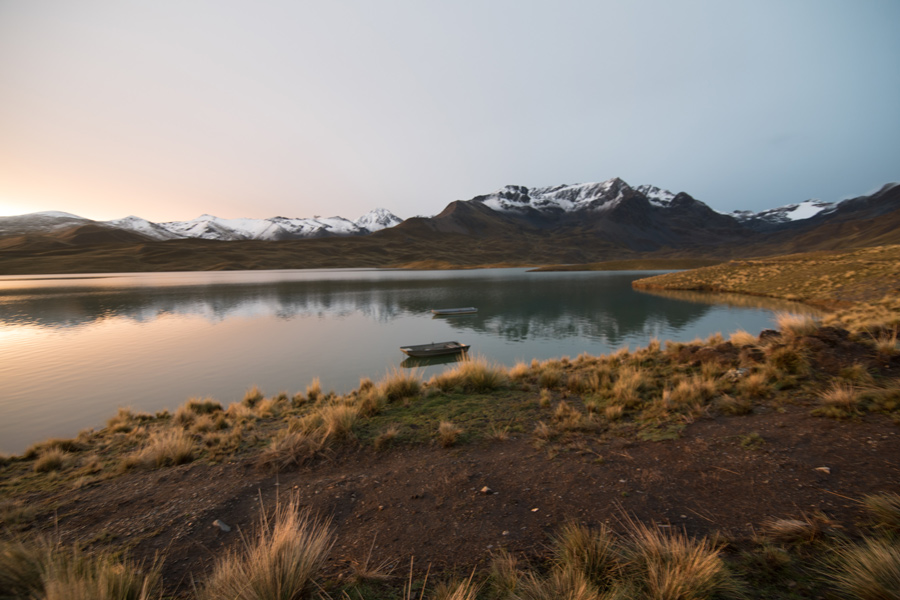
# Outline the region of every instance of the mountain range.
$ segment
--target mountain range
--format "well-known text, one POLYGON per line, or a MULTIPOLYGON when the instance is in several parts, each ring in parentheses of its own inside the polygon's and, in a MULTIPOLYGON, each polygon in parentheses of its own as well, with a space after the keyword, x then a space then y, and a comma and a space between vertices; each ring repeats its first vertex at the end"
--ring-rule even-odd
POLYGON ((402 220, 387 210, 379 208, 371 211, 354 221, 341 217, 286 218, 276 217, 265 219, 227 219, 205 214, 192 220, 155 223, 136 216, 129 216, 122 219, 107 221, 95 221, 64 212, 48 211, 12 217, 0 217, 0 236, 46 233, 63 229, 88 225, 138 234, 154 241, 193 238, 227 241, 246 240, 263 240, 272 241, 338 235, 363 235, 399 224, 402 220))
POLYGON ((725 258, 900 243, 900 184, 887 184, 875 193, 835 203, 812 200, 759 212, 720 213, 684 192, 675 193, 650 185, 631 186, 616 177, 604 182, 533 188, 512 185, 468 200, 453 201, 438 215, 401 220, 385 209, 377 209, 354 221, 340 217, 303 219, 278 217, 267 219, 224 219, 206 215, 183 222, 155 223, 136 217, 100 222, 64 213, 49 212, 0 218, 0 273, 41 272, 175 270, 338 267, 564 263, 580 263, 651 256, 725 258))

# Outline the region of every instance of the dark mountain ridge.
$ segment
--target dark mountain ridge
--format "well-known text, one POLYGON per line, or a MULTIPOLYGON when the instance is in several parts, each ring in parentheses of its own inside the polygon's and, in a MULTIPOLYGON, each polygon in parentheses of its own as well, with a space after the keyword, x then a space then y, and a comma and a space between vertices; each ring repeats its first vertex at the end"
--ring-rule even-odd
MULTIPOLYGON (((531 188, 510 185, 492 194, 452 202, 434 217, 416 217, 366 235, 319 237, 286 240, 242 239, 227 242, 212 239, 154 239, 137 228, 148 222, 135 218, 128 230, 67 215, 68 223, 43 232, 11 235, 9 218, 0 224, 0 274, 65 272, 368 267, 413 265, 452 265, 582 263, 645 257, 685 257, 722 259, 900 243, 900 185, 887 185, 875 193, 833 205, 801 203, 760 217, 719 213, 685 192, 675 194, 650 186, 631 187, 619 178, 600 183, 531 188)), ((217 218, 205 216, 204 224, 217 218)))

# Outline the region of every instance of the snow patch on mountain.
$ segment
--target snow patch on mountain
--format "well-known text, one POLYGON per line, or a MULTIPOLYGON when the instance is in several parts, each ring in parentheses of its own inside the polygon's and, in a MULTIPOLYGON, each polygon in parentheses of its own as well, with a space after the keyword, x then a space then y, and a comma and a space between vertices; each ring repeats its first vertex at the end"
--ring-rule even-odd
POLYGON ((276 217, 265 219, 225 219, 206 214, 188 221, 162 223, 158 225, 180 238, 191 238, 225 240, 278 240, 329 235, 359 235, 393 226, 403 221, 385 209, 376 209, 364 215, 355 222, 339 216, 331 217, 296 218, 276 217))
POLYGON ((803 202, 765 210, 757 213, 750 211, 735 211, 730 214, 740 222, 761 221, 776 224, 786 223, 810 218, 819 214, 826 214, 836 209, 837 204, 815 199, 811 199, 803 202))
POLYGON ((637 192, 644 195, 655 206, 664 208, 669 206, 676 194, 650 185, 643 185, 633 189, 618 177, 603 182, 593 183, 570 184, 538 188, 510 185, 490 194, 473 199, 498 212, 523 212, 529 210, 536 210, 542 212, 574 212, 584 210, 608 210, 618 205, 627 194, 637 192))
POLYGON ((103 222, 103 224, 112 227, 132 231, 149 237, 153 239, 160 240, 176 239, 182 236, 167 230, 158 224, 150 222, 145 219, 132 215, 125 218, 103 222))
POLYGON ((668 207, 676 195, 671 192, 652 185, 639 185, 634 189, 646 196, 652 205, 664 208, 668 207))

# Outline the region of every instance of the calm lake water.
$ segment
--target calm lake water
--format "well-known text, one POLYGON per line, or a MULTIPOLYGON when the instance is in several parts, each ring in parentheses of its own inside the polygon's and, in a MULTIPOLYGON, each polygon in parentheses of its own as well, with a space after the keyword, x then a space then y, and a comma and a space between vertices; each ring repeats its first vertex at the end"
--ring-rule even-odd
MULTIPOLYGON (((654 338, 686 341, 720 331, 726 334, 741 328, 755 333, 772 325, 773 312, 787 306, 693 294, 652 294, 634 291, 630 282, 651 272, 585 272, 527 273, 523 268, 455 271, 342 270, 219 272, 66 276, 0 277, 0 452, 19 453, 32 443, 51 437, 72 437, 85 427, 99 427, 122 406, 149 412, 180 406, 190 397, 213 397, 224 405, 240 400, 247 388, 256 384, 268 395, 303 390, 317 376, 325 389, 343 393, 357 387, 362 376, 376 381, 392 369, 409 367, 400 345, 456 340, 472 345, 471 353, 510 366, 521 360, 608 353, 627 345, 636 348, 654 338), (432 318, 430 308, 478 306, 477 315, 432 318)), ((444 369, 447 365, 416 367, 424 379, 444 369)))

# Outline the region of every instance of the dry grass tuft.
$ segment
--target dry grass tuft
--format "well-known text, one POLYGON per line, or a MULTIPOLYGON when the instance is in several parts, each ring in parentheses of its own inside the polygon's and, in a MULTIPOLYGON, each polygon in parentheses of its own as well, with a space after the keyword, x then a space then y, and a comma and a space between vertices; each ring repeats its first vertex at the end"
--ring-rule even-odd
POLYGON ((898 340, 898 332, 895 327, 891 332, 884 332, 877 337, 873 339, 873 344, 877 352, 883 356, 888 357, 895 356, 898 352, 898 348, 897 344, 898 340))
POLYGON ((23 600, 41 597, 43 589, 42 573, 46 570, 46 564, 51 549, 44 544, 26 544, 18 540, 0 540, 0 598, 12 600, 23 600))
POLYGON ((241 403, 250 408, 255 407, 264 397, 262 390, 258 386, 254 385, 246 391, 241 403))
POLYGON ((387 374, 378 384, 378 390, 389 402, 393 402, 417 397, 420 393, 422 388, 422 383, 416 371, 407 373, 395 368, 391 373, 387 374))
POLYGON ((835 558, 822 575, 833 582, 837 588, 847 596, 860 600, 887 600, 900 598, 900 544, 896 541, 890 541, 874 539, 865 539, 860 545, 840 545, 835 551, 835 558))
POLYGON ((765 538, 775 542, 789 544, 799 544, 810 543, 823 535, 825 522, 820 519, 805 517, 801 519, 770 519, 763 524, 763 530, 765 538))
POLYGON ((70 462, 70 455, 58 448, 49 448, 40 453, 32 469, 38 473, 44 473, 52 471, 59 471, 66 467, 70 462))
POLYGON ((459 437, 463 432, 463 429, 450 421, 443 421, 439 424, 438 433, 439 441, 442 447, 449 447, 454 445, 457 441, 459 437))
POLYGON ((820 393, 819 397, 821 404, 825 407, 835 408, 850 413, 855 412, 859 406, 861 393, 851 384, 834 383, 832 387, 820 393))
POLYGON ((737 386, 737 390, 741 396, 749 398, 762 398, 772 394, 772 386, 770 385, 768 376, 763 372, 755 372, 740 380, 737 386))
POLYGON ((758 337, 742 329, 740 329, 730 334, 729 339, 734 345, 740 347, 750 345, 756 345, 760 342, 758 337))
POLYGON ((322 388, 320 380, 318 377, 315 377, 307 387, 306 390, 306 396, 309 402, 315 402, 321 397, 322 393, 322 388))
POLYGON ((753 412, 753 408, 752 404, 748 399, 739 397, 733 397, 728 395, 724 395, 715 400, 715 407, 721 414, 736 416, 746 415, 753 412))
POLYGON ((322 421, 322 432, 323 440, 344 440, 353 437, 352 429, 359 417, 359 409, 355 406, 344 404, 333 404, 321 408, 319 411, 322 421))
POLYGON ((278 471, 302 465, 318 453, 324 447, 320 437, 310 432, 300 431, 283 430, 274 436, 268 447, 260 454, 257 462, 258 466, 264 469, 278 471))
POLYGON ((641 400, 639 393, 647 384, 647 376, 645 372, 639 368, 629 367, 622 367, 618 371, 616 380, 612 388, 612 392, 614 403, 624 406, 626 408, 631 408, 640 404, 641 400))
POLYGON ((656 527, 632 522, 631 545, 627 562, 631 578, 641 589, 642 597, 661 600, 673 598, 694 599, 712 598, 723 595, 736 595, 740 588, 732 577, 714 544, 707 539, 695 540, 677 532, 664 534, 656 527))
POLYGON ((497 364, 491 363, 484 357, 477 357, 471 358, 466 356, 459 364, 456 370, 461 381, 462 388, 468 392, 482 393, 502 388, 508 384, 508 377, 505 369, 497 364))
POLYGON ((179 465, 190 462, 194 459, 194 445, 190 436, 180 429, 171 429, 155 432, 150 438, 143 448, 125 457, 122 462, 122 467, 126 469, 135 468, 143 468, 148 469, 179 465))
POLYGON ((231 552, 217 563, 213 573, 200 593, 200 600, 219 600, 225 598, 237 600, 278 600, 310 597, 315 579, 324 564, 334 542, 328 523, 312 518, 308 512, 301 512, 297 498, 293 498, 286 504, 277 504, 274 516, 270 519, 262 515, 254 539, 244 539, 243 548, 231 552))
POLYGON ((156 562, 147 568, 103 553, 90 556, 85 554, 77 548, 69 549, 43 542, 28 544, 4 540, 0 545, 0 598, 19 599, 39 598, 43 600, 149 600, 161 597, 160 568, 156 562))
POLYGON ((622 567, 621 559, 613 533, 603 524, 595 531, 571 521, 563 526, 554 541, 554 558, 558 569, 578 571, 589 581, 600 589, 607 589, 619 575, 622 567))
POLYGON ((520 380, 525 378, 529 376, 531 372, 531 369, 529 365, 523 362, 519 361, 513 367, 509 369, 508 374, 509 377, 514 380, 520 380))
POLYGON ((615 421, 620 419, 624 416, 625 412, 625 407, 621 405, 608 405, 604 410, 604 416, 610 421, 615 421))
POLYGON ((559 368, 553 367, 543 367, 538 378, 538 386, 544 389, 554 389, 560 387, 564 377, 562 372, 559 368))
POLYGON ((516 591, 521 575, 516 557, 505 550, 501 549, 496 555, 492 557, 491 564, 489 569, 491 588, 495 596, 501 598, 509 598, 516 591))
POLYGON ((886 492, 886 493, 870 495, 863 498, 863 504, 872 517, 879 528, 895 533, 900 533, 900 494, 886 492))
POLYGON ((391 445, 401 430, 398 425, 392 424, 385 429, 375 438, 374 443, 376 450, 379 450, 391 445))
POLYGON ((775 319, 778 329, 785 335, 791 337, 799 337, 811 335, 817 331, 819 325, 816 319, 809 315, 780 312, 775 315, 775 319))

